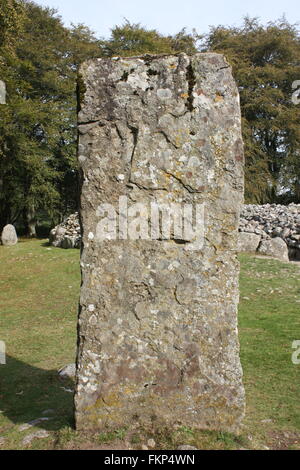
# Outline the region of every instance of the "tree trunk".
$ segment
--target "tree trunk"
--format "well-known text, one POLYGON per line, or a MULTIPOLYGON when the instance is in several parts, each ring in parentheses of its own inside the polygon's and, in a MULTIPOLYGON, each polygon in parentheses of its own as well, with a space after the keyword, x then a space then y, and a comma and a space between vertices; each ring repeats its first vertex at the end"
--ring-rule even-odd
POLYGON ((32 205, 24 209, 24 219, 26 232, 26 236, 30 237, 31 238, 35 238, 36 236, 36 223, 37 223, 36 219, 36 215, 34 205, 32 205))

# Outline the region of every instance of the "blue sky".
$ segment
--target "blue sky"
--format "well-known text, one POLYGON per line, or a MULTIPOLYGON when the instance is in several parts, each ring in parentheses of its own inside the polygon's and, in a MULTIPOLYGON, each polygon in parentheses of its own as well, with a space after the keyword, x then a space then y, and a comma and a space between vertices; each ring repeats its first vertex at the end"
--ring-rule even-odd
POLYGON ((121 25, 124 17, 134 23, 140 23, 150 29, 155 29, 164 34, 174 34, 186 26, 189 32, 195 27, 199 34, 208 32, 210 25, 240 25, 243 17, 247 15, 260 17, 263 23, 278 19, 283 13, 291 24, 300 21, 299 6, 299 0, 287 0, 283 1, 275 0, 227 0, 223 1, 217 0, 100 0, 35 0, 37 4, 56 8, 67 26, 71 23, 84 23, 94 31, 98 37, 109 37, 111 28, 116 24, 121 25))

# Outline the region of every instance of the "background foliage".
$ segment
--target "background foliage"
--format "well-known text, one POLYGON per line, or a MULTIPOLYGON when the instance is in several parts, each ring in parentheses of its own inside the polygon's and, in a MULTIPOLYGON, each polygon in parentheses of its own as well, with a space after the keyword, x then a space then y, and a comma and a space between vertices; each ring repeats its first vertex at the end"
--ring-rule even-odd
POLYGON ((36 236, 36 226, 46 221, 50 227, 78 208, 76 145, 76 80, 78 65, 84 60, 95 57, 130 56, 146 54, 175 54, 181 52, 192 54, 198 51, 213 51, 224 53, 232 67, 240 92, 246 163, 246 201, 259 203, 300 201, 300 166, 299 161, 300 125, 300 107, 291 102, 293 80, 300 79, 300 53, 299 30, 284 19, 262 26, 257 19, 246 18, 240 28, 218 26, 211 29, 208 35, 202 36, 195 31, 190 34, 184 29, 174 36, 166 36, 125 20, 123 25, 113 27, 109 40, 99 39, 85 25, 81 24, 66 28, 55 10, 41 7, 31 1, 13 0, 0 0, 0 79, 6 82, 7 90, 7 105, 0 105, 0 229, 7 223, 17 224, 30 236, 36 236))

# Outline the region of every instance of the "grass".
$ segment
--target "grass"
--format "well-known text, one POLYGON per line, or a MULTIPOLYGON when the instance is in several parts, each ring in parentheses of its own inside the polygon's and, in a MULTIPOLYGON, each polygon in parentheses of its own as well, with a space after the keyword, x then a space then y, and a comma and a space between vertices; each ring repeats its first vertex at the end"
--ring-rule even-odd
POLYGON ((49 246, 42 240, 22 241, 13 247, 0 247, 0 340, 5 341, 7 349, 7 365, 0 365, 0 449, 120 448, 139 448, 150 439, 154 439, 157 449, 173 449, 182 444, 193 445, 201 449, 274 449, 300 449, 300 427, 299 384, 300 366, 292 363, 292 342, 300 338, 299 308, 300 304, 299 265, 242 255, 241 260, 239 323, 242 362, 247 399, 247 411, 243 427, 239 435, 209 431, 198 431, 184 427, 176 429, 119 429, 112 433, 100 433, 93 436, 83 435, 73 430, 73 383, 58 378, 57 369, 75 360, 77 310, 80 280, 79 265, 79 250, 63 250, 49 246), (23 443, 24 437, 41 429, 49 431, 49 437, 34 440, 28 446, 23 443), (22 424, 41 417, 49 418, 24 431, 19 430, 22 424))

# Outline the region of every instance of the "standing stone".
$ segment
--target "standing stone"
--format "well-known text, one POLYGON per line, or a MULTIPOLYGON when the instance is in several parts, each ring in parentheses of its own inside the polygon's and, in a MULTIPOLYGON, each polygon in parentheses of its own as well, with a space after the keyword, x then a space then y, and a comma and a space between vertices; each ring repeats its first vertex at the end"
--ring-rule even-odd
POLYGON ((207 53, 190 57, 186 55, 91 60, 81 66, 79 84, 80 104, 78 157, 82 172, 81 221, 83 229, 82 270, 75 407, 77 429, 111 429, 143 423, 179 424, 197 428, 237 430, 244 415, 244 395, 237 329, 238 282, 237 240, 240 206, 243 200, 243 146, 241 137, 239 96, 229 66, 221 54, 207 53), (169 231, 168 222, 172 202, 186 209, 183 227, 196 227, 192 236, 184 230, 180 233, 180 220, 169 231), (194 208, 192 216, 188 207, 194 208))
POLYGON ((10 224, 7 224, 3 229, 1 237, 1 241, 3 245, 7 246, 11 246, 17 244, 18 240, 16 231, 14 226, 10 224))

